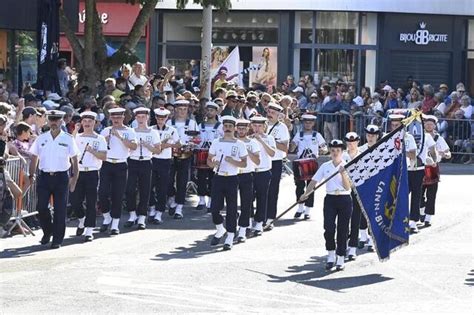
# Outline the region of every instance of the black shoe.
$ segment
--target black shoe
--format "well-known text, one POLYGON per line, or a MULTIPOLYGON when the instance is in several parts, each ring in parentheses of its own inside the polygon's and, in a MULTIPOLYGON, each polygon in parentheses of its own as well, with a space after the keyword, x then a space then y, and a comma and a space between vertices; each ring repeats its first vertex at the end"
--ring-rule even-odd
POLYGON ((211 213, 211 211, 212 213, 211 208, 207 208, 207 213, 211 213))
POLYGON ((118 229, 111 229, 110 234, 111 235, 119 235, 119 233, 120 233, 118 229))
POLYGON ((172 208, 169 208, 169 212, 168 210, 169 216, 174 216, 176 211, 176 207, 172 208))
POLYGON ((374 250, 373 246, 369 246, 371 245, 367 246, 367 251, 370 252, 374 252, 374 250))
POLYGON ((223 249, 223 251, 227 251, 232 249, 232 245, 230 244, 224 244, 223 249))
POLYGON ((93 240, 93 236, 89 235, 86 235, 84 241, 85 242, 91 242, 93 240))
POLYGON ((133 226, 134 225, 136 221, 127 221, 124 223, 124 227, 127 228, 129 228, 133 226))
POLYGON ((183 215, 178 213, 175 213, 174 215, 174 219, 177 220, 181 220, 183 217, 183 215))
POLYGON ((259 230, 255 230, 253 233, 254 238, 255 237, 260 236, 263 234, 263 231, 259 230))
POLYGON ((99 231, 102 232, 106 232, 108 230, 109 224, 102 224, 99 231))
POLYGON ((295 219, 300 218, 303 213, 304 212, 296 212, 294 215, 294 217, 295 219))
POLYGON ((163 224, 162 223, 162 221, 157 219, 153 219, 152 222, 152 224, 157 225, 163 224))
POLYGON ((308 214, 305 214, 304 216, 304 220, 308 220, 312 217, 308 214))
POLYGON ((212 246, 216 246, 220 243, 220 239, 221 241, 222 237, 219 238, 214 236, 213 237, 210 244, 212 246))
POLYGON ((352 255, 348 255, 348 261, 355 261, 357 256, 352 255))
POLYGON ((145 230, 146 229, 146 225, 144 224, 138 224, 138 230, 145 230))
POLYGON ((237 239, 237 242, 240 243, 244 243, 246 240, 246 238, 241 236, 240 235, 237 239))
POLYGON ((263 231, 270 231, 274 229, 274 225, 275 224, 271 223, 263 229, 265 230, 263 231))
POLYGON ((342 265, 336 265, 336 271, 342 271, 346 268, 345 267, 344 265, 340 266, 342 265))
POLYGON ((77 227, 76 232, 76 236, 81 236, 84 232, 85 228, 81 228, 77 227))
POLYGON ((40 243, 40 244, 45 245, 49 243, 51 238, 51 236, 49 235, 45 235, 41 238, 40 243))
POLYGON ((420 215, 420 222, 423 223, 425 222, 425 219, 426 215, 420 215))
POLYGON ((358 248, 360 249, 364 248, 364 247, 366 243, 367 242, 361 241, 359 241, 358 244, 358 248))
POLYGON ((334 262, 327 262, 325 267, 326 271, 330 271, 334 266, 334 262))
POLYGON ((417 234, 419 232, 418 229, 414 228, 410 228, 410 235, 413 234, 417 234))
POLYGON ((59 249, 61 246, 61 244, 56 244, 52 243, 50 248, 53 249, 59 249))
POLYGON ((205 208, 205 204, 198 204, 195 209, 201 211, 199 210, 203 210, 205 208))
POLYGON ((431 223, 429 221, 425 221, 424 224, 425 227, 431 227, 431 223))

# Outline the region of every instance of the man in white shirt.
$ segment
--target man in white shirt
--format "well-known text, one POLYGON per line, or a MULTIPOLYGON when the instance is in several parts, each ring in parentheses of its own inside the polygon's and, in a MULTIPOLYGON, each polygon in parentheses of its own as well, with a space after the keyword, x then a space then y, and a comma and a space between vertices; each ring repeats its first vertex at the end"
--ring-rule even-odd
POLYGON ((79 158, 79 176, 75 191, 72 195, 71 202, 73 208, 79 219, 76 235, 79 236, 83 234, 85 229, 85 242, 89 242, 93 240, 93 229, 96 224, 96 206, 98 195, 99 171, 102 166, 102 161, 106 160, 107 144, 104 137, 94 132, 94 127, 97 116, 96 112, 86 111, 81 114, 81 124, 84 131, 75 137, 75 141, 81 154, 79 158), (86 213, 84 213, 83 204, 85 198, 86 204, 86 213))
POLYGON ((137 148, 131 152, 127 162, 128 166, 128 173, 126 193, 126 206, 129 213, 129 218, 123 227, 130 227, 137 223, 139 230, 144 230, 146 226, 147 207, 149 202, 151 186, 152 164, 151 160, 153 154, 159 154, 161 151, 159 134, 156 129, 150 128, 148 124, 150 108, 140 107, 133 110, 138 125, 134 130, 136 135, 137 143, 137 148), (138 189, 139 201, 138 206, 136 200, 137 194, 138 189))
POLYGON ((38 197, 37 208, 39 215, 40 224, 44 234, 40 242, 43 245, 50 243, 51 235, 53 237, 51 248, 56 249, 61 247, 64 237, 66 225, 66 209, 69 191, 74 192, 79 175, 79 169, 78 160, 79 150, 72 136, 62 131, 60 127, 65 113, 61 111, 52 110, 47 112, 48 122, 50 128, 49 132, 42 133, 34 142, 30 150, 32 157, 29 170, 30 181, 34 182, 37 166, 40 171, 37 184, 37 193, 38 197), (51 217, 51 212, 48 206, 52 195, 53 201, 54 215, 51 217), (68 172, 72 165, 72 177, 69 177, 68 172))
POLYGON ((133 67, 133 72, 128 79, 129 83, 134 87, 137 85, 145 86, 145 85, 148 80, 143 74, 143 64, 139 62, 137 62, 133 67))
POLYGON ((306 200, 314 191, 316 185, 326 179, 330 178, 333 174, 337 174, 326 182, 326 194, 323 211, 324 217, 324 235, 328 254, 326 270, 331 270, 336 263, 336 271, 344 270, 344 259, 346 254, 347 242, 347 238, 349 231, 349 223, 352 211, 351 184, 344 167, 345 163, 342 157, 344 146, 343 141, 334 139, 329 144, 331 160, 322 164, 312 179, 305 192, 300 199, 302 201, 306 200), (337 229, 337 247, 335 240, 336 234, 337 229))
POLYGON ((267 217, 265 220, 271 220, 269 225, 267 221, 268 230, 273 229, 273 223, 271 223, 275 218, 277 213, 278 197, 283 164, 283 159, 285 159, 287 155, 290 137, 287 126, 279 120, 280 115, 284 108, 274 103, 270 103, 267 108, 268 128, 267 134, 272 136, 275 140, 276 144, 276 149, 275 154, 272 158, 271 180, 268 194, 267 217))
POLYGON ((212 200, 211 205, 212 220, 215 225, 217 230, 211 242, 211 246, 215 246, 219 244, 221 238, 227 233, 223 249, 229 251, 232 247, 236 230, 237 218, 237 201, 238 179, 239 168, 245 168, 247 165, 247 150, 243 142, 234 137, 236 120, 233 116, 223 116, 222 120, 224 132, 224 136, 213 141, 210 148, 207 162, 209 166, 215 170, 215 174, 213 181, 211 195, 212 200), (226 229, 223 225, 223 218, 220 212, 224 203, 224 198, 226 205, 226 229))

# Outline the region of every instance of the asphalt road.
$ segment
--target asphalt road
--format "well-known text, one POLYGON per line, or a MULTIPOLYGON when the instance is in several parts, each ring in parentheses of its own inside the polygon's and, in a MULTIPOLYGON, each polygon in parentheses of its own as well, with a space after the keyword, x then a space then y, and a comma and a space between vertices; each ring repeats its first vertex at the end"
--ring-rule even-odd
MULTIPOLYGON (((100 235, 91 243, 82 244, 82 238, 75 237, 74 222, 68 227, 64 246, 58 250, 50 250, 38 244, 42 232, 33 237, 18 236, 0 240, 0 313, 8 314, 27 313, 98 313, 188 313, 193 312, 216 313, 383 313, 472 313, 474 280, 473 247, 473 216, 474 166, 443 166, 444 172, 438 195, 437 212, 432 225, 411 238, 410 245, 393 254, 390 261, 381 264, 374 253, 360 252, 357 261, 346 264, 346 271, 329 273, 324 271, 325 253, 322 226, 322 191, 317 191, 315 210, 311 221, 296 221, 292 219, 293 211, 276 224, 276 228, 260 237, 251 239, 227 252, 208 246, 214 229, 209 215, 187 208, 183 221, 175 221, 167 217, 165 223, 159 227, 151 226, 145 231, 121 229, 122 234, 114 237, 100 235)), ((284 177, 281 188, 280 209, 284 209, 294 201, 294 186, 290 177, 284 177)))

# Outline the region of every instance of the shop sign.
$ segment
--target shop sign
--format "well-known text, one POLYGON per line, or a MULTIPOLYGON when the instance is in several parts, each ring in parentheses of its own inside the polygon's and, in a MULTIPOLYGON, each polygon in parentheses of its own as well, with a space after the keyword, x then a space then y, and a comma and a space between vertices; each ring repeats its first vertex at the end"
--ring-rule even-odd
POLYGON ((400 33, 399 41, 405 43, 409 42, 413 42, 417 45, 427 45, 432 42, 447 43, 448 39, 448 34, 438 34, 430 33, 428 29, 426 29, 428 23, 422 22, 418 24, 420 28, 414 33, 400 33))

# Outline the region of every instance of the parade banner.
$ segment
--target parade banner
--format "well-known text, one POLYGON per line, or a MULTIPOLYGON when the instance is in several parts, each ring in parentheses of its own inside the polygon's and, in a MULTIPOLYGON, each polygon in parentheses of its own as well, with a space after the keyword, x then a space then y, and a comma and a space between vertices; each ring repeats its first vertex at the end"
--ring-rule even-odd
MULTIPOLYGON (((224 68, 227 72, 227 77, 226 79, 228 82, 232 82, 240 86, 243 86, 242 77, 242 64, 240 61, 240 57, 239 48, 237 45, 231 52, 220 66, 218 71, 224 68)), ((215 74, 212 79, 216 79, 215 74)))
POLYGON ((374 241, 376 251, 380 260, 384 261, 389 259, 392 252, 408 244, 409 238, 409 226, 408 179, 406 155, 404 146, 405 124, 385 136, 355 159, 345 168, 352 182, 354 191, 363 213, 367 220, 369 229, 374 241))

